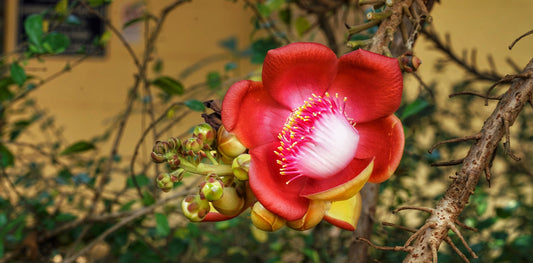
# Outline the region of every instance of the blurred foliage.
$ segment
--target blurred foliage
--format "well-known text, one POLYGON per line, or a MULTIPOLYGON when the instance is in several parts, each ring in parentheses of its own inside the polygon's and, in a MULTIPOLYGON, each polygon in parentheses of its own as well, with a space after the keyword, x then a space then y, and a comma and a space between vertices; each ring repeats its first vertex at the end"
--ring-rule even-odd
MULTIPOLYGON (((95 245, 87 259, 94 262, 345 262, 353 234, 322 223, 312 230, 301 233, 286 228, 274 233, 266 233, 252 227, 247 214, 225 222, 197 224, 185 221, 175 200, 186 194, 171 196, 186 188, 186 184, 176 184, 173 192, 163 195, 154 187, 150 160, 144 156, 130 161, 142 163, 140 171, 135 172, 124 157, 117 152, 105 153, 102 148, 113 143, 115 133, 132 110, 109 114, 115 121, 105 131, 91 138, 81 138, 73 143, 64 140, 54 118, 27 95, 47 81, 33 76, 25 69, 29 61, 45 62, 47 58, 63 52, 70 44, 68 36, 43 24, 43 14, 34 14, 23 21, 27 40, 16 55, 3 55, 0 62, 0 258, 9 262, 49 262, 57 256, 65 258, 88 245, 104 233, 113 230, 95 245), (103 188, 111 182, 110 177, 125 179, 121 187, 112 191, 103 188), (131 221, 116 230, 112 228, 130 217, 131 221)), ((445 83, 434 83, 425 89, 421 88, 416 99, 403 102, 397 114, 404 124, 406 137, 405 155, 395 176, 381 185, 381 197, 377 218, 391 220, 396 224, 417 228, 427 216, 420 212, 401 212, 391 217, 391 211, 400 206, 410 204, 433 207, 444 191, 455 168, 433 168, 430 164, 439 161, 461 158, 469 144, 445 144, 428 154, 429 143, 476 133, 479 128, 472 120, 483 120, 488 115, 480 110, 482 99, 467 96, 453 98, 453 106, 437 104, 434 97, 465 90, 477 90, 482 93, 491 84, 468 78, 450 87, 445 83), (451 129, 442 122, 453 122, 461 131, 451 129)), ((224 68, 209 68, 204 82, 192 87, 184 87, 184 79, 219 58, 209 58, 173 74, 161 75, 165 58, 155 57, 151 68, 156 78, 144 80, 154 94, 133 88, 131 98, 136 113, 149 115, 155 112, 165 117, 157 125, 162 128, 178 124, 189 112, 207 112, 201 101, 210 96, 222 96, 226 87, 236 80, 253 77, 255 73, 245 74, 240 67, 240 61, 247 60, 258 65, 262 63, 268 50, 280 46, 287 36, 302 41, 313 41, 320 32, 313 16, 303 11, 298 1, 280 0, 246 1, 245 8, 254 14, 251 22, 254 26, 248 47, 240 50, 236 38, 220 40, 219 45, 226 51, 224 68)), ((495 158, 495 171, 490 186, 483 180, 460 219, 467 225, 476 228, 479 232, 463 231, 464 236, 480 258, 472 262, 531 262, 533 219, 531 171, 533 148, 527 145, 533 140, 533 128, 526 123, 533 118, 530 110, 524 110, 513 130, 514 149, 518 155, 526 157, 520 162, 509 160, 500 148, 495 158)), ((74 8, 94 8, 115 3, 108 0, 69 1, 61 0, 47 12, 47 17, 54 17, 57 23, 77 24, 80 20, 71 13, 74 8)), ((401 246, 410 236, 409 231, 387 226, 375 225, 373 242, 387 246, 401 246)), ((380 262, 397 262, 405 253, 370 249, 372 257, 380 262)), ((461 260, 446 244, 439 251, 439 262, 457 262, 461 260)), ((152 23, 155 16, 147 11, 144 15, 125 22, 122 28, 138 23, 152 23)), ((345 4, 331 11, 334 16, 347 10, 363 14, 362 10, 345 4)), ((101 49, 111 37, 108 31, 93 43, 101 49)), ((437 76, 449 65, 448 61, 434 68, 437 76)), ((376 28, 351 37, 366 39, 376 28)), ((452 233, 452 238, 464 254, 469 254, 452 233)), ((73 63, 66 63, 62 75, 73 69, 73 63)), ((415 84, 405 89, 416 89, 415 84)), ((80 53, 81 58, 91 55, 80 53)))

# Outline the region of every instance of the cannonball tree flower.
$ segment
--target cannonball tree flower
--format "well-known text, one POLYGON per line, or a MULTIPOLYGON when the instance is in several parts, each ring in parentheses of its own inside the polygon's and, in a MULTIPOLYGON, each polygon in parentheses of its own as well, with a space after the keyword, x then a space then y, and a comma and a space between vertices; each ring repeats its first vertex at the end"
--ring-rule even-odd
POLYGON ((294 43, 268 52, 263 65, 262 82, 243 80, 232 85, 225 96, 222 107, 222 122, 226 129, 235 134, 242 144, 248 148, 251 156, 249 171, 249 184, 258 201, 269 211, 288 221, 287 225, 306 225, 302 221, 313 207, 320 207, 319 220, 323 219, 344 229, 354 230, 358 220, 361 203, 358 192, 366 182, 379 183, 388 179, 399 165, 404 145, 403 128, 399 119, 393 115, 400 105, 403 86, 402 76, 397 60, 360 49, 337 58, 328 47, 315 43, 294 43))

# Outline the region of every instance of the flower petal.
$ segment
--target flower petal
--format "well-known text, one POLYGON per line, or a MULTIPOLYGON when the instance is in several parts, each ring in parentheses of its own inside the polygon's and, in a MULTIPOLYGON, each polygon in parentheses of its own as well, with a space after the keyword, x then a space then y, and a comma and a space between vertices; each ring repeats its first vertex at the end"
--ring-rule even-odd
POLYGON ((325 212, 329 209, 331 202, 327 201, 319 200, 310 200, 309 207, 305 215, 301 218, 297 220, 286 222, 287 226, 293 229, 301 231, 307 230, 312 228, 316 226, 324 218, 325 212))
POLYGON ((308 179, 304 187, 300 193, 301 196, 311 199, 334 201, 344 200, 352 197, 360 191, 360 190, 368 180, 372 173, 373 165, 373 158, 363 160, 361 159, 355 159, 344 169, 336 175, 326 179, 318 180, 311 178, 308 179))
POLYGON ((277 142, 266 144, 250 149, 251 161, 249 171, 249 182, 252 189, 258 200, 265 208, 289 221, 295 220, 303 217, 307 210, 309 203, 309 199, 298 196, 302 185, 297 183, 285 184, 290 178, 279 174, 279 165, 276 161, 276 156, 273 152, 277 146, 277 142))
POLYGON ((290 113, 290 109, 284 107, 276 102, 266 91, 260 82, 255 82, 248 80, 243 80, 232 85, 226 94, 222 106, 222 121, 227 131, 234 133, 242 144, 249 148, 266 143, 277 140, 277 137, 290 113))
POLYGON ((403 153, 404 145, 404 134, 402 125, 399 119, 393 115, 366 123, 362 123, 355 125, 360 135, 360 140, 356 154, 356 158, 370 158, 375 157, 373 172, 368 182, 376 183, 380 183, 388 179, 394 172, 399 164, 403 153))
POLYGON ((337 58, 331 49, 323 45, 316 43, 295 43, 276 49, 270 50, 265 59, 263 67, 262 79, 265 87, 275 100, 291 109, 298 107, 313 94, 322 95, 331 84, 335 76, 337 68, 337 58))
POLYGON ((326 213, 324 217, 326 221, 336 226, 350 231, 354 231, 357 227, 358 220, 360 216, 362 205, 362 201, 360 192, 351 198, 343 201, 332 202, 331 207, 326 213))
POLYGON ((245 210, 249 207, 243 207, 243 208, 240 212, 233 215, 225 215, 216 210, 210 202, 210 211, 202 221, 203 222, 212 222, 223 221, 231 219, 238 216, 239 215, 245 210))
POLYGON ((339 57, 338 72, 335 80, 328 92, 332 94, 338 93, 340 97, 348 97, 346 108, 347 115, 355 120, 355 122, 364 122, 387 116, 393 113, 398 109, 401 99, 403 87, 403 82, 402 75, 398 60, 360 49, 339 57))

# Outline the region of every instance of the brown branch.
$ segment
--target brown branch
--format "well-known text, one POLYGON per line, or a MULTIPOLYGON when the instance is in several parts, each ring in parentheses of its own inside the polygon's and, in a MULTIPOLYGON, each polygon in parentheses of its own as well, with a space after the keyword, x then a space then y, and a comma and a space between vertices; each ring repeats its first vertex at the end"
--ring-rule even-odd
MULTIPOLYGON (((425 229, 416 239, 412 246, 413 250, 404 260, 404 262, 416 263, 417 262, 430 262, 436 260, 436 250, 442 241, 446 239, 451 223, 456 222, 458 217, 464 209, 475 189, 482 174, 491 161, 494 153, 499 143, 505 134, 505 130, 503 119, 504 117, 508 122, 509 126, 512 125, 528 100, 533 92, 533 78, 529 78, 524 81, 518 82, 514 82, 511 86, 502 96, 502 98, 491 115, 485 122, 480 132, 481 136, 472 146, 463 163, 442 199, 437 204, 434 213, 426 220, 426 224, 433 224, 433 227, 425 229)), ((533 58, 523 71, 525 74, 533 72, 533 58)))
MULTIPOLYGON (((451 48, 449 42, 449 37, 450 36, 446 35, 446 42, 443 42, 436 34, 424 29, 420 31, 428 40, 432 41, 436 48, 446 54, 448 58, 477 78, 481 80, 496 81, 500 80, 503 77, 494 73, 490 73, 479 71, 474 62, 470 64, 463 59, 459 58, 459 56, 454 53, 451 48)), ((475 56, 475 51, 471 55, 475 56)))
POLYGON ((516 39, 510 44, 508 48, 510 49, 508 50, 511 50, 517 42, 521 40, 523 38, 529 35, 533 34, 533 30, 532 30, 530 31, 529 31, 522 35, 516 39))
POLYGON ((460 158, 462 159, 459 159, 447 161, 433 163, 430 165, 434 167, 443 166, 449 166, 458 165, 464 162, 465 158, 460 158))
POLYGON ((462 142, 472 140, 479 140, 481 137, 481 133, 476 133, 476 134, 469 136, 465 136, 460 138, 456 138, 443 141, 441 141, 433 145, 428 151, 430 153, 431 153, 439 146, 443 144, 453 143, 458 142, 462 142))

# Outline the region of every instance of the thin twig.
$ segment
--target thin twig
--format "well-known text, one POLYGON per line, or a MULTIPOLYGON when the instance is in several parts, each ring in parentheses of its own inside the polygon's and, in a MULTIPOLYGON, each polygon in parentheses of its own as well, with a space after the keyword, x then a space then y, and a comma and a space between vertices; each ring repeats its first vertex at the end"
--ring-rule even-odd
POLYGON ((521 40, 523 38, 529 35, 533 34, 533 30, 529 31, 520 36, 511 43, 508 48, 510 49, 508 50, 511 50, 517 42, 521 40))
POLYGON ((481 133, 476 133, 476 134, 468 136, 460 137, 462 138, 457 138, 441 141, 433 145, 428 151, 430 153, 431 153, 438 147, 443 144, 453 143, 457 142, 461 142, 473 140, 479 140, 477 139, 481 138, 481 133))
POLYGON ((109 235, 113 233, 122 227, 128 224, 132 221, 138 218, 153 212, 157 208, 165 204, 169 201, 182 197, 190 193, 191 188, 194 188, 194 183, 185 189, 174 194, 164 199, 162 199, 150 206, 141 208, 130 215, 124 218, 101 234, 82 249, 73 255, 65 259, 62 263, 68 263, 72 262, 81 256, 87 253, 90 249, 103 240, 109 235))

